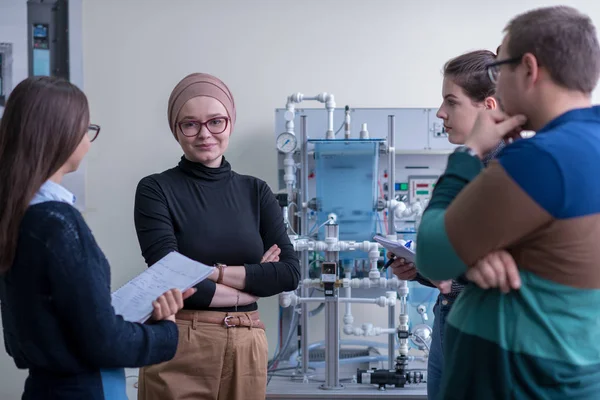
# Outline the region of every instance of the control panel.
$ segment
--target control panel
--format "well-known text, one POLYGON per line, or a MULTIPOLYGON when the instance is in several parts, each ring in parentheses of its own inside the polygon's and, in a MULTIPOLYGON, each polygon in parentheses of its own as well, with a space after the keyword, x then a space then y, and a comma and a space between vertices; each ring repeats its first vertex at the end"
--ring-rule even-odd
POLYGON ((27 0, 28 42, 29 70, 29 76, 56 76, 69 80, 69 19, 68 0, 27 0))
POLYGON ((438 179, 438 176, 408 176, 408 197, 409 203, 420 201, 423 203, 427 203, 431 197, 433 190, 438 179))

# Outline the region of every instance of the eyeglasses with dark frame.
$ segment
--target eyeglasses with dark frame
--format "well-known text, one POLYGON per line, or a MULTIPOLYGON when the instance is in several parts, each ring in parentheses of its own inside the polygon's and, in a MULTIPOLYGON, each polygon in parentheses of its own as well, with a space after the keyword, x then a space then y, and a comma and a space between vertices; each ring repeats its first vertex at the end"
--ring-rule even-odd
POLYGON ((491 63, 486 66, 488 74, 489 79, 495 84, 497 83, 497 80, 500 73, 500 66, 506 64, 517 64, 522 60, 522 56, 518 57, 515 57, 498 61, 491 63))
POLYGON ((100 126, 95 124, 90 124, 88 128, 87 132, 86 132, 90 140, 90 142, 92 142, 98 137, 100 130, 100 126))
POLYGON ((186 120, 178 123, 178 126, 182 134, 187 137, 194 137, 198 135, 201 131, 202 127, 205 126, 211 134, 220 134, 224 132, 227 128, 229 123, 229 117, 220 116, 209 119, 205 122, 194 120, 186 120))

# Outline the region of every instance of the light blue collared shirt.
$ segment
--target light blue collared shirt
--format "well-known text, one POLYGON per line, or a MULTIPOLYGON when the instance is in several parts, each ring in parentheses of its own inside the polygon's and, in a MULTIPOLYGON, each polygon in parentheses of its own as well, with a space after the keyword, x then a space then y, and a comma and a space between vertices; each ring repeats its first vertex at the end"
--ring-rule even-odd
POLYGON ((69 204, 74 205, 76 198, 72 193, 61 185, 49 180, 42 185, 38 191, 34 196, 30 203, 32 205, 49 201, 57 201, 64 202, 69 204))

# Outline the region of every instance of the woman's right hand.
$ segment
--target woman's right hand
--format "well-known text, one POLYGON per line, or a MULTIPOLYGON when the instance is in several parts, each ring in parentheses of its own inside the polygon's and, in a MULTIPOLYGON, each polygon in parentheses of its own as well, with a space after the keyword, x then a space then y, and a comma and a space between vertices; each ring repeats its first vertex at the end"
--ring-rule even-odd
POLYGON ((175 314, 183 308, 183 301, 194 294, 197 290, 195 288, 191 288, 182 293, 179 289, 172 289, 159 296, 153 303, 153 308, 152 319, 156 321, 167 320, 175 322, 175 314))

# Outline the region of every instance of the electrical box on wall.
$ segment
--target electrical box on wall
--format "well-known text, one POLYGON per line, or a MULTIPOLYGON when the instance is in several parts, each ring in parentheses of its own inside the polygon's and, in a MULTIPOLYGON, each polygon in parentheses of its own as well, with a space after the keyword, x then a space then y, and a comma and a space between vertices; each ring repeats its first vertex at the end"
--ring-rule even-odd
POLYGON ((68 0, 29 0, 27 3, 28 25, 29 76, 55 76, 69 80, 69 51, 68 28, 68 0))
MULTIPOLYGON (((0 107, 4 107, 5 103, 12 89, 12 43, 0 43, 0 107)), ((0 117, 2 113, 0 110, 0 117)))

